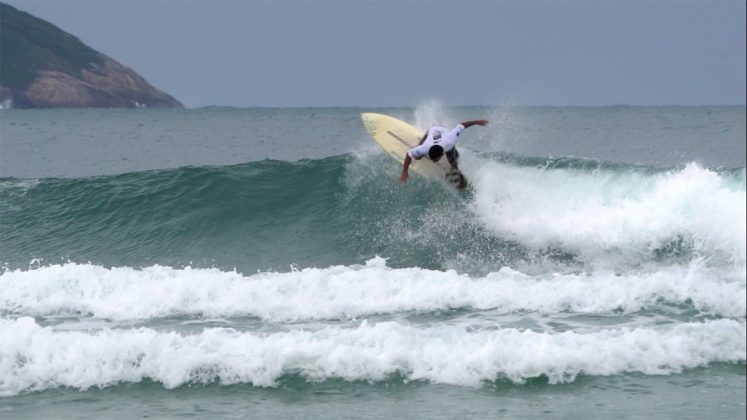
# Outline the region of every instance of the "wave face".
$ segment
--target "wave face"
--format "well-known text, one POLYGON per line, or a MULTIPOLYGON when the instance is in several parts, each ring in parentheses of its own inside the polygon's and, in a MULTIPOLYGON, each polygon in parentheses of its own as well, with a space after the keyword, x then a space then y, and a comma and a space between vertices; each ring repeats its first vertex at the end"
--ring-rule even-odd
MULTIPOLYGON (((265 160, 232 165, 194 166, 80 178, 0 179, 0 397, 67 387, 82 389, 154 382, 167 389, 196 384, 243 384, 271 388, 299 380, 310 383, 343 381, 391 384, 411 381, 469 387, 514 386, 538 379, 549 384, 576 382, 579 377, 645 377, 678 374, 719 364, 732 384, 743 385, 747 304, 746 269, 746 169, 710 168, 696 162, 664 167, 568 157, 538 158, 512 153, 478 153, 462 148, 462 166, 472 186, 465 193, 414 176, 405 186, 397 182, 398 165, 371 148, 360 151, 299 161, 265 160)), ((430 119, 425 108, 419 118, 430 119)))
POLYGON ((473 188, 471 194, 458 195, 437 185, 416 181, 417 187, 401 188, 391 179, 392 166, 376 155, 350 155, 298 162, 264 161, 225 167, 195 167, 78 179, 4 180, 0 183, 2 252, 3 263, 16 269, 35 259, 55 264, 70 259, 114 266, 189 265, 232 268, 244 271, 286 270, 290 265, 323 267, 337 263, 352 264, 375 255, 387 256, 394 265, 490 271, 509 264, 536 263, 538 259, 618 269, 666 259, 690 260, 698 255, 715 264, 745 264, 745 170, 715 171, 693 164, 669 170, 598 164, 584 160, 546 161, 541 165, 513 162, 503 158, 467 157, 473 188))
POLYGON ((248 269, 277 264, 286 269, 290 263, 309 264, 315 259, 296 259, 301 255, 308 254, 307 248, 336 252, 333 220, 345 214, 334 198, 339 193, 345 158, 295 163, 268 161, 228 167, 188 168, 79 179, 45 179, 37 181, 5 181, 2 190, 6 205, 3 211, 4 233, 3 255, 11 257, 5 262, 17 264, 32 257, 52 261, 70 257, 79 260, 99 261, 104 264, 136 266, 155 262, 179 265, 191 263, 222 266, 237 261, 248 269), (303 244, 294 238, 303 237, 303 244))

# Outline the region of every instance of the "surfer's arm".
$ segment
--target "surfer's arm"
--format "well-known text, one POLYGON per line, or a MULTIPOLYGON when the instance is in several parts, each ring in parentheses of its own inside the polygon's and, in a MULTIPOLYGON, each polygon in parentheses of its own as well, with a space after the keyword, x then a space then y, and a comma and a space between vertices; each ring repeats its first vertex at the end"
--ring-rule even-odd
POLYGON ((477 125, 484 126, 488 125, 489 121, 484 119, 480 119, 482 120, 473 120, 462 122, 461 124, 465 129, 471 127, 469 126, 477 125))
POLYGON ((432 145, 430 144, 422 144, 418 146, 409 150, 405 155, 404 159, 402 172, 400 177, 400 181, 404 183, 409 177, 409 168, 411 164, 413 159, 419 159, 427 155, 429 150, 432 145))
POLYGON ((407 181, 409 177, 409 167, 411 163, 412 159, 408 152, 405 155, 402 172, 400 178, 400 182, 403 183, 407 181))
POLYGON ((459 124, 452 129, 441 137, 441 143, 442 147, 446 150, 451 150, 454 146, 458 138, 462 131, 469 127, 476 125, 484 126, 488 124, 487 120, 482 119, 480 120, 475 120, 465 121, 459 124))

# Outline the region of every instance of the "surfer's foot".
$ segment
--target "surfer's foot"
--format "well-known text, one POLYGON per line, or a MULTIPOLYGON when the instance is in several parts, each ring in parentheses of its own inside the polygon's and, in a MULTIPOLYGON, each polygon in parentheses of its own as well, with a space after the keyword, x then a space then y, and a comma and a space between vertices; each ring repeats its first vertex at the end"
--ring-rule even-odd
POLYGON ((461 190, 467 187, 468 184, 465 177, 464 176, 460 174, 460 178, 459 183, 457 186, 457 188, 461 190))

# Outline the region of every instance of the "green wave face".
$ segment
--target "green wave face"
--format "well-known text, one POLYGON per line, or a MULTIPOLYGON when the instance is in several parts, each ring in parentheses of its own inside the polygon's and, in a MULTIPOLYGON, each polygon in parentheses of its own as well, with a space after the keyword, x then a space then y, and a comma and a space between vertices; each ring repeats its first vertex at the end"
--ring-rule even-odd
MULTIPOLYGON (((744 170, 731 170, 717 174, 701 168, 662 170, 582 161, 545 162, 501 156, 474 158, 473 189, 464 193, 416 178, 404 186, 396 182, 397 166, 384 156, 362 157, 350 155, 294 162, 264 161, 221 167, 192 167, 78 179, 0 180, 0 263, 10 268, 24 268, 32 261, 46 265, 69 261, 132 267, 152 265, 214 267, 250 272, 359 263, 377 255, 388 258, 390 265, 459 270, 483 273, 509 266, 543 263, 575 269, 604 260, 623 266, 663 259, 689 259, 704 253, 699 239, 708 235, 705 227, 688 224, 686 217, 709 217, 700 200, 722 197, 727 210, 739 214, 739 197, 744 197, 744 170), (693 178, 702 184, 704 198, 684 196, 680 206, 658 212, 648 210, 664 205, 679 189, 692 188, 693 178), (596 222, 599 232, 588 231, 596 222), (577 227, 578 215, 586 217, 577 227), (639 236, 625 237, 627 230, 639 236)), ((734 237, 715 237, 709 247, 734 249, 734 237)))

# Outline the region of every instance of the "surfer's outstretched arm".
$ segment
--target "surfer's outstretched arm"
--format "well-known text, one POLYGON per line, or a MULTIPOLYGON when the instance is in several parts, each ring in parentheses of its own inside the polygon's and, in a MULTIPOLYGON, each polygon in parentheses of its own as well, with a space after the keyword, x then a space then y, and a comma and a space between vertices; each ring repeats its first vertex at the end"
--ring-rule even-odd
POLYGON ((477 125, 484 126, 488 125, 489 121, 484 119, 480 119, 482 120, 473 120, 462 122, 461 124, 465 129, 471 127, 469 126, 477 125))
POLYGON ((400 178, 400 182, 403 183, 407 181, 409 177, 409 167, 411 163, 412 158, 410 157, 409 153, 406 153, 405 155, 402 172, 400 178))

